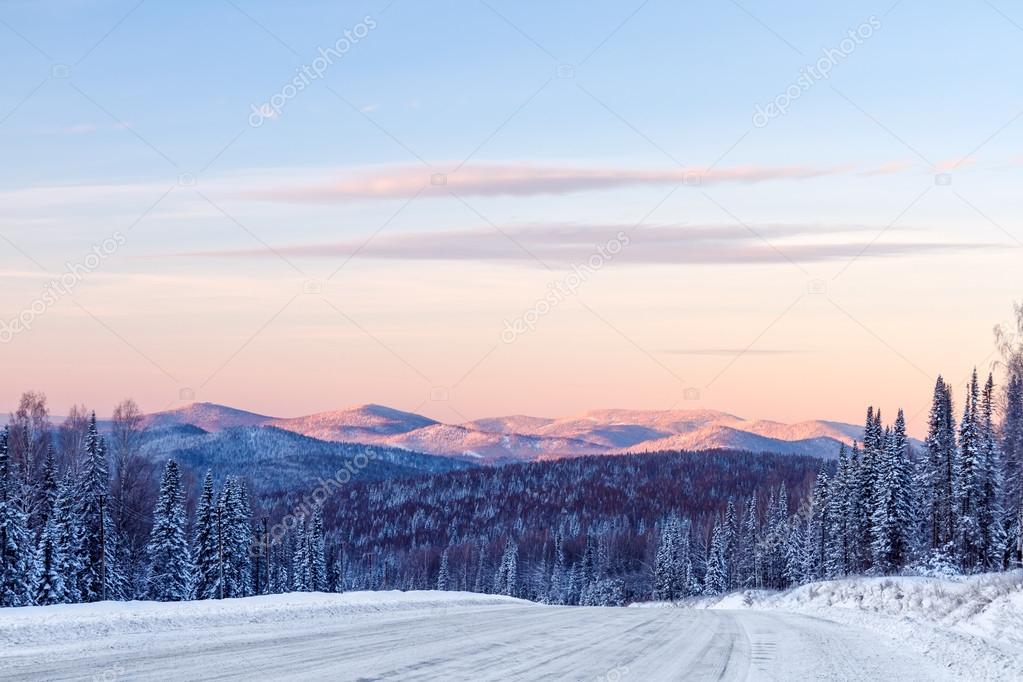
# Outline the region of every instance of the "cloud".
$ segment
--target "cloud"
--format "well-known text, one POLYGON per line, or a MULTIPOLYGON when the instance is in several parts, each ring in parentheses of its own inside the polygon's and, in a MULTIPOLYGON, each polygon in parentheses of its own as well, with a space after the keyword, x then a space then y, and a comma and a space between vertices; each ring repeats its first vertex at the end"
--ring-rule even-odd
POLYGON ((934 170, 945 171, 949 171, 973 165, 977 162, 973 157, 961 157, 938 161, 934 166, 934 170))
MULTIPOLYGON (((625 236, 628 242, 610 259, 617 264, 770 264, 789 261, 813 262, 908 255, 924 253, 989 248, 989 245, 925 242, 885 242, 872 244, 866 254, 863 249, 871 242, 873 230, 859 226, 769 225, 745 227, 737 225, 666 226, 634 228, 630 225, 605 225, 587 226, 555 224, 544 226, 522 226, 505 228, 382 235, 372 239, 308 245, 278 246, 273 251, 288 257, 343 259, 349 257, 390 260, 519 261, 564 266, 586 262, 601 246, 625 236), (849 233, 860 235, 860 239, 850 238, 849 233)), ((262 258, 275 256, 265 248, 194 252, 177 255, 210 258, 262 258)))
POLYGON ((300 183, 270 185, 241 192, 245 198, 286 202, 331 202, 364 199, 406 198, 421 192, 426 196, 506 196, 561 195, 577 192, 645 185, 675 184, 681 182, 701 186, 722 183, 753 183, 766 181, 807 179, 850 172, 853 168, 847 165, 818 168, 806 166, 760 166, 750 165, 716 169, 697 167, 657 169, 599 168, 506 163, 502 164, 474 164, 460 167, 455 164, 436 164, 436 171, 421 165, 397 165, 344 171, 329 179, 300 183))
POLYGON ((749 348, 745 349, 739 348, 697 348, 693 349, 673 349, 660 351, 669 354, 693 356, 728 356, 751 355, 777 355, 802 354, 809 351, 794 349, 753 349, 749 348))
POLYGON ((52 127, 43 127, 34 129, 33 132, 40 135, 87 135, 96 133, 107 130, 112 131, 125 130, 130 128, 131 124, 120 123, 109 125, 100 125, 92 123, 78 123, 68 125, 52 127))
POLYGON ((871 177, 898 173, 910 169, 914 164, 910 162, 901 160, 891 162, 869 169, 859 172, 858 175, 862 177, 871 177))

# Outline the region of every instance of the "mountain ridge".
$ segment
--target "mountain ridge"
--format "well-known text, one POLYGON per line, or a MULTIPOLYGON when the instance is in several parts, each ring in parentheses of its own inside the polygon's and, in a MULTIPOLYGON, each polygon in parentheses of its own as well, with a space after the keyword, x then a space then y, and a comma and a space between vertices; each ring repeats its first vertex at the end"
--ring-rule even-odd
POLYGON ((828 458, 836 457, 840 444, 850 444, 858 435, 862 427, 830 420, 808 420, 790 424, 768 420, 749 420, 724 411, 705 409, 668 410, 596 409, 560 418, 514 415, 485 418, 459 423, 444 423, 419 414, 372 403, 288 418, 274 417, 214 403, 194 403, 178 408, 145 416, 148 425, 190 424, 212 432, 239 427, 272 427, 324 441, 384 446, 436 455, 462 458, 490 464, 587 455, 604 455, 671 450, 691 450, 734 449, 783 454, 810 454, 828 458))

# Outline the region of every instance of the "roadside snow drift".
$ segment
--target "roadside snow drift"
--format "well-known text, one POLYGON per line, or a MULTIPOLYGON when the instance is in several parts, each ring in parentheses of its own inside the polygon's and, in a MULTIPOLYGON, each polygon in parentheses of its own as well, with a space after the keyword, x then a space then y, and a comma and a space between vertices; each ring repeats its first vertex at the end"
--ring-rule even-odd
POLYGON ((968 679, 979 680, 1023 680, 1023 571, 958 577, 858 577, 812 583, 781 592, 750 590, 712 598, 699 598, 681 605, 695 608, 775 610, 807 614, 872 630, 889 641, 900 642, 968 679))
POLYGON ((440 610, 453 607, 532 603, 508 597, 464 592, 411 591, 381 591, 377 592, 323 593, 291 593, 242 598, 180 602, 135 601, 24 607, 4 609, 0 621, 0 650, 15 645, 45 644, 51 642, 171 630, 207 631, 211 628, 243 624, 278 624, 372 613, 414 610, 440 610))

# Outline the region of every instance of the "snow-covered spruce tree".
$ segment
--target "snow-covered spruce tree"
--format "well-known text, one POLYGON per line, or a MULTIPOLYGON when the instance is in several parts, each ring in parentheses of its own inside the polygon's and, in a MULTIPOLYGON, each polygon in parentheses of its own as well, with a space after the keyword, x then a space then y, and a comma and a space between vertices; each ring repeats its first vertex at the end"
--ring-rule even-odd
POLYGON ((16 492, 19 488, 14 473, 9 450, 9 429, 5 426, 0 435, 0 606, 20 606, 33 604, 38 573, 38 567, 27 518, 16 492))
POLYGON ((234 502, 231 520, 231 542, 233 550, 233 571, 236 581, 237 596, 251 596, 254 592, 252 564, 253 548, 255 537, 253 531, 252 514, 248 490, 244 478, 234 478, 234 502))
POLYGON ((440 564, 436 585, 436 589, 442 591, 446 591, 450 589, 449 562, 449 551, 447 547, 441 555, 440 564))
POLYGON ((194 582, 195 599, 210 599, 219 597, 219 577, 220 573, 219 558, 219 547, 217 529, 217 511, 215 502, 213 476, 211 471, 206 472, 196 512, 194 528, 193 551, 195 569, 194 582))
POLYGON ((779 488, 777 495, 772 495, 768 503, 766 532, 762 534, 760 544, 762 557, 764 581, 763 586, 774 589, 784 587, 786 583, 785 574, 788 559, 787 554, 787 547, 790 534, 788 503, 788 495, 786 487, 783 483, 779 488))
POLYGON ((91 412, 80 463, 81 469, 77 499, 79 510, 81 535, 79 548, 81 561, 81 572, 78 579, 81 600, 88 602, 119 595, 107 595, 108 573, 115 572, 116 553, 113 549, 113 539, 108 506, 109 498, 109 471, 106 446, 97 429, 95 412, 91 412))
POLYGON ((954 487, 957 450, 955 430, 956 426, 953 411, 951 389, 939 374, 935 387, 928 423, 928 435, 926 439, 927 454, 922 489, 925 495, 922 503, 929 508, 927 530, 930 535, 929 550, 942 552, 954 539, 956 528, 954 509, 954 487))
POLYGON ((707 595, 716 595, 724 593, 727 589, 727 578, 726 537, 727 531, 722 523, 718 521, 714 525, 711 542, 707 557, 703 593, 707 595))
POLYGON ((324 528, 323 527, 322 508, 318 505, 314 508, 309 527, 307 546, 309 573, 309 590, 314 591, 326 591, 327 586, 324 528))
POLYGON ((252 564, 251 553, 252 541, 251 516, 246 492, 242 484, 237 478, 228 477, 224 483, 218 504, 220 543, 222 547, 224 584, 222 590, 225 597, 239 597, 251 595, 252 564))
POLYGON ((160 601, 176 601, 189 599, 191 595, 191 581, 193 570, 186 532, 187 522, 179 466, 175 460, 169 459, 165 467, 161 482, 158 499, 153 515, 153 525, 147 550, 150 564, 148 585, 150 598, 160 601))
POLYGON ((686 577, 684 565, 682 529, 678 518, 672 514, 662 524, 660 541, 655 559, 653 582, 654 586, 653 596, 654 600, 673 601, 686 597, 686 577))
POLYGON ((738 587, 738 578, 736 566, 738 562, 739 543, 741 538, 741 534, 734 500, 730 498, 727 505, 723 526, 723 530, 725 534, 723 555, 726 574, 726 582, 728 591, 738 587))
POLYGON ((744 522, 742 527, 740 544, 742 549, 738 564, 738 587, 755 588, 761 586, 759 551, 758 543, 759 537, 759 527, 757 505, 757 497, 755 492, 750 498, 746 507, 744 522))
POLYGON ((299 515, 292 531, 294 545, 292 562, 291 591, 310 591, 310 573, 307 524, 304 516, 299 515))
POLYGON ((994 419, 995 388, 993 375, 989 374, 981 393, 981 401, 977 416, 978 438, 978 451, 977 474, 979 481, 977 508, 981 545, 980 568, 984 570, 999 570, 1002 566, 1007 543, 1007 529, 1004 524, 1005 515, 1002 505, 1004 483, 994 419))
POLYGON ((1006 568, 1023 566, 1023 375, 1010 373, 1005 392, 1005 408, 1001 431, 1002 476, 1004 483, 1003 502, 1007 543, 1003 564, 1006 568))
POLYGON ((37 556, 39 571, 39 582, 36 588, 36 603, 42 605, 69 603, 80 601, 77 589, 77 577, 80 573, 78 563, 79 557, 75 545, 78 532, 74 525, 77 521, 74 484, 69 471, 57 486, 44 530, 40 538, 37 556))
POLYGON ((902 568, 910 559, 914 521, 912 505, 912 476, 908 454, 908 440, 906 434, 904 413, 900 408, 894 427, 886 433, 883 446, 876 463, 876 482, 872 507, 872 549, 874 569, 883 574, 891 574, 902 568))
POLYGON ((835 476, 830 483, 829 490, 828 515, 831 521, 827 547, 827 556, 825 564, 826 577, 834 578, 846 575, 851 569, 851 545, 849 520, 851 516, 850 491, 852 476, 849 457, 844 443, 840 448, 835 476))
POLYGON ((494 579, 494 593, 509 596, 518 596, 518 546, 514 540, 508 540, 494 579))
POLYGON ((555 538, 555 554, 546 602, 552 604, 564 604, 568 579, 568 570, 564 544, 564 528, 559 528, 555 538))
POLYGON ((829 549, 831 545, 832 526, 830 491, 830 480, 823 466, 818 474, 813 490, 810 505, 810 513, 807 526, 803 573, 810 580, 822 580, 828 576, 827 562, 829 549))
POLYGON ((954 491, 956 526, 956 550, 960 566, 967 571, 975 570, 982 564, 983 541, 981 535, 979 512, 979 501, 981 493, 982 461, 978 417, 979 388, 977 374, 974 370, 966 395, 959 435, 959 453, 954 470, 954 491))
POLYGON ((784 545, 786 562, 783 574, 783 587, 787 587, 800 584, 809 580, 805 572, 805 568, 808 562, 807 555, 808 550, 807 537, 807 520, 801 514, 795 514, 789 522, 788 526, 789 532, 784 545))

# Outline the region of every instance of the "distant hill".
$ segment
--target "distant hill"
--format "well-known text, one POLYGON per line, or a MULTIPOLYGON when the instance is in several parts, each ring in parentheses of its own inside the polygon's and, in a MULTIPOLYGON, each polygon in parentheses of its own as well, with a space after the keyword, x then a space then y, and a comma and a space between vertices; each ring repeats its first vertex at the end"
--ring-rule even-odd
POLYGON ((211 403, 195 403, 179 409, 147 415, 147 423, 154 427, 194 425, 209 433, 244 427, 271 427, 322 441, 369 444, 490 464, 603 454, 614 454, 678 450, 698 451, 720 449, 836 457, 840 443, 849 444, 860 435, 862 427, 833 421, 813 420, 791 424, 762 420, 750 420, 722 411, 701 409, 679 410, 648 410, 602 409, 562 418, 550 418, 515 415, 481 419, 459 424, 444 424, 425 416, 376 404, 368 404, 292 418, 278 418, 211 403))
POLYGON ((320 478, 327 480, 335 477, 339 471, 347 470, 353 480, 378 480, 410 477, 430 473, 440 473, 468 468, 473 464, 455 458, 434 456, 401 449, 355 443, 327 442, 271 426, 237 426, 210 432, 193 425, 179 424, 160 427, 151 427, 147 430, 144 450, 154 461, 161 462, 173 457, 201 479, 207 469, 213 470, 218 479, 230 475, 247 477, 253 486, 265 491, 282 490, 302 491, 316 487, 320 478))

